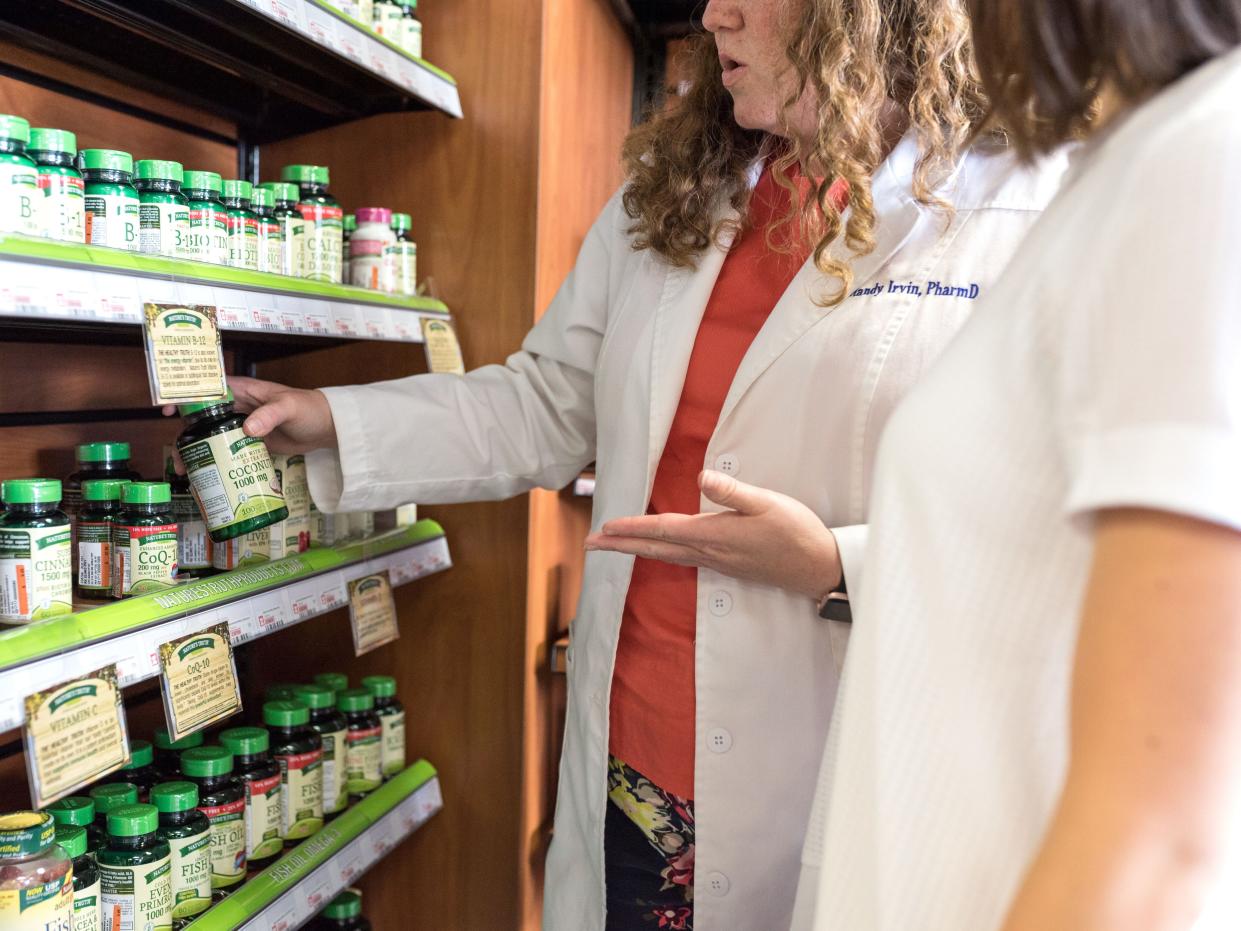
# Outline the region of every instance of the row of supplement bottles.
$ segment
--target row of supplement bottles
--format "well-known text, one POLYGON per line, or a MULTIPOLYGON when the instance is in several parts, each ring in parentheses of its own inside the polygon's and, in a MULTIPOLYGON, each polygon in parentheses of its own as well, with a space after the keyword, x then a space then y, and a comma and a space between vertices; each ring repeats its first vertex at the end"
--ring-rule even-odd
POLYGON ((422 24, 417 14, 417 0, 327 0, 331 5, 415 57, 422 58, 423 46, 422 24))
POLYGON ((417 295, 417 246, 412 237, 412 220, 409 214, 393 212, 387 208, 369 207, 345 216, 342 259, 348 283, 368 289, 411 296, 417 295))

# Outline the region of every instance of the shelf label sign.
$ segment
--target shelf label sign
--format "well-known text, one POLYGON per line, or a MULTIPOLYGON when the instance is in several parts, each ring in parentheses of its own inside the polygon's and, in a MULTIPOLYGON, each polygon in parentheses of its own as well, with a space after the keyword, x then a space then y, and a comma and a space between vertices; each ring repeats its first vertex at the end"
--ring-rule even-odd
POLYGON ((350 619, 356 656, 359 656, 376 648, 396 640, 399 636, 396 609, 389 574, 385 571, 348 582, 350 619))
POLYGON ((143 323, 148 370, 153 404, 159 405, 218 399, 226 394, 224 363, 216 308, 208 305, 183 305, 146 303, 144 307, 143 323))
POLYGON ((464 363, 456 333, 451 321, 447 320, 423 317, 421 320, 424 348, 430 373, 465 374, 464 363))
POLYGON ((26 756, 33 808, 38 809, 121 767, 129 761, 130 753, 116 665, 112 664, 73 680, 35 693, 25 698, 26 723, 25 728, 26 756))
POLYGON ((241 697, 228 623, 222 623, 182 638, 162 644, 159 648, 162 693, 170 738, 174 741, 241 710, 241 697))

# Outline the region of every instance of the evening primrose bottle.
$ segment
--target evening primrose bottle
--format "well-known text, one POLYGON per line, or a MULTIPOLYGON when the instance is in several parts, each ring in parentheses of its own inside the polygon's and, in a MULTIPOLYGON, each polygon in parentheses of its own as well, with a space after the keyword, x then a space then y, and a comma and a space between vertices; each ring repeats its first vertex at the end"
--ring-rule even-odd
POLYGON ((0 815, 0 927, 7 931, 64 931, 71 926, 73 903, 72 859, 55 842, 55 821, 44 811, 19 811, 0 815))
POLYGON ((55 839, 63 852, 72 859, 73 910, 72 931, 99 931, 102 919, 100 872, 95 859, 88 850, 88 839, 86 830, 79 826, 57 824, 55 839))
POLYGON ((139 251, 139 195, 132 182, 133 172, 133 158, 128 152, 104 149, 85 149, 79 154, 84 179, 87 241, 91 244, 105 246, 133 252, 139 251))
POLYGON ((55 240, 79 243, 85 243, 84 180, 75 165, 76 139, 74 133, 64 130, 48 128, 31 129, 28 153, 38 166, 38 185, 43 197, 39 201, 42 235, 55 240))
POLYGON ((113 597, 121 598, 163 590, 176 585, 178 543, 176 522, 171 509, 171 487, 165 482, 132 482, 122 489, 122 510, 115 520, 113 542, 117 562, 113 582, 113 597))
POLYGON ((271 756, 269 733, 262 727, 238 727, 224 730, 219 735, 220 744, 234 754, 236 773, 246 788, 246 850, 248 870, 252 873, 263 869, 279 858, 283 848, 283 785, 281 767, 271 756))
POLYGON ((0 231, 39 236, 43 228, 37 165, 26 153, 26 147, 30 140, 30 126, 24 118, 10 115, 0 115, 0 231))
POLYGON ((304 277, 304 260, 306 223, 298 209, 300 194, 298 186, 287 182, 266 182, 259 187, 271 191, 273 199, 272 215, 282 229, 280 268, 280 273, 294 277, 304 277))
POLYGON ((159 815, 154 805, 134 804, 112 810, 108 815, 108 843, 95 855, 100 869, 102 910, 106 918, 104 926, 112 931, 128 928, 155 931, 172 931, 171 851, 168 842, 158 837, 159 815), (118 906, 122 917, 119 929, 110 920, 118 906))
POLYGON ((96 601, 109 599, 112 587, 112 571, 115 561, 112 546, 112 538, 115 521, 122 508, 121 497, 122 489, 130 480, 108 479, 89 479, 82 483, 83 504, 77 518, 75 542, 77 553, 76 566, 77 592, 79 599, 96 601))
POLYGON ((313 280, 339 284, 342 280, 342 254, 343 212, 337 200, 329 192, 330 174, 327 166, 301 165, 289 165, 282 170, 282 179, 298 184, 300 196, 298 209, 306 223, 303 277, 313 280))
POLYGON ((52 803, 45 808, 53 818, 58 828, 73 826, 84 828, 86 834, 88 852, 93 853, 106 841, 106 830, 95 822, 95 801, 87 796, 69 796, 52 803))
POLYGON ((228 266, 255 271, 259 270, 259 229, 258 218, 251 208, 252 184, 245 180, 230 179, 222 181, 222 202, 226 209, 226 219, 228 234, 228 266))
POLYGON ((346 748, 346 774, 347 789, 352 799, 360 799, 379 787, 383 781, 382 764, 382 727, 380 719, 374 712, 374 698, 366 688, 356 688, 337 693, 337 709, 344 713, 347 723, 346 748))
POLYGON ((294 845, 319 830, 324 824, 323 791, 322 741, 317 732, 309 727, 309 708, 299 700, 266 702, 263 706, 263 720, 270 733, 271 754, 280 767, 282 775, 282 831, 286 845, 294 845))
POLYGON ((242 427, 246 416, 233 410, 233 396, 230 390, 224 399, 180 405, 179 410, 187 425, 177 440, 177 449, 186 468, 189 480, 213 541, 220 543, 275 524, 289 516, 271 455, 262 439, 246 435, 242 427))
POLYGON ((211 825, 206 816, 197 809, 199 798, 198 785, 188 781, 171 781, 157 784, 150 792, 151 803, 159 813, 158 836, 169 844, 171 856, 172 919, 174 931, 185 926, 197 915, 209 908, 212 902, 211 875, 211 825))
POLYGON ((269 187, 257 186, 252 189, 252 207, 258 221, 259 270, 275 274, 283 274, 283 259, 284 229, 274 214, 274 197, 269 187))
POLYGON ((213 573, 212 556, 212 543, 205 520, 192 493, 188 478, 176 472, 171 447, 165 447, 165 479, 169 484, 172 496, 172 512, 178 528, 178 566, 180 572, 193 577, 202 577, 213 573))
POLYGON ((188 258, 217 265, 226 265, 228 258, 228 231, 226 211, 220 199, 222 180, 218 173, 203 171, 185 171, 182 189, 188 201, 189 217, 188 258))
POLYGON ((189 201, 181 191, 184 174, 181 162, 162 160, 141 160, 136 163, 135 186, 139 193, 139 249, 142 253, 175 258, 189 258, 189 201))
POLYGON ((199 789, 198 809, 207 817, 211 825, 211 880, 213 897, 218 901, 233 892, 245 878, 247 867, 245 817, 245 790, 241 782, 233 775, 234 757, 226 748, 215 746, 205 746, 185 751, 181 756, 181 767, 186 780, 196 783, 199 789))
POLYGON ((61 482, 51 479, 6 480, 0 488, 6 510, 0 518, 0 623, 22 624, 72 612, 72 552, 69 519, 59 507, 61 496, 61 482))
POLYGON ((325 820, 330 821, 348 807, 348 794, 346 782, 345 751, 348 725, 344 715, 335 708, 335 692, 325 685, 308 684, 295 686, 293 692, 295 697, 309 708, 309 726, 321 737, 323 752, 323 807, 325 820))
POLYGON ((388 780, 405 768, 405 709, 396 696, 396 679, 390 676, 375 675, 362 678, 362 684, 374 697, 376 715, 380 717, 382 732, 381 764, 384 780, 388 780))

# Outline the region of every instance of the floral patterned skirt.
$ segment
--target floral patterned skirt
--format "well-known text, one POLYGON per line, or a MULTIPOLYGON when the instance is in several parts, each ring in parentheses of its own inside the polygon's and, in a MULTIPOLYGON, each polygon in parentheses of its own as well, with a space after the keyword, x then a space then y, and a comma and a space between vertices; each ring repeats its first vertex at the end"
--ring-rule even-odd
POLYGON ((671 931, 693 931, 694 824, 693 801, 665 791, 616 758, 609 756, 609 803, 605 826, 605 863, 607 898, 607 931, 642 931, 646 929, 667 929, 671 931))

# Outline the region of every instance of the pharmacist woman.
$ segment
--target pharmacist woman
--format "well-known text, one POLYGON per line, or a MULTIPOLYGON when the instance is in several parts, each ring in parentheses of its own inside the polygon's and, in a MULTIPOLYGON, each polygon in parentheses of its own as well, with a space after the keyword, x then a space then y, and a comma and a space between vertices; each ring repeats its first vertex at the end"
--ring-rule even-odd
POLYGON ((819 617, 815 602, 846 576, 864 535, 872 456, 888 414, 984 296, 1059 182, 1058 162, 1024 170, 990 141, 958 157, 984 105, 971 78, 970 54, 957 0, 855 0, 845 22, 833 0, 710 0, 691 89, 668 114, 637 130, 626 145, 627 184, 603 210, 559 294, 516 354, 462 377, 431 375, 357 387, 305 391, 239 378, 231 382, 252 434, 270 436, 273 450, 306 450, 313 498, 326 511, 504 498, 538 486, 557 489, 597 462, 594 526, 623 515, 719 509, 696 485, 703 464, 786 495, 800 509, 795 519, 768 529, 787 538, 786 561, 823 570, 796 591, 613 553, 589 553, 572 642, 570 692, 553 843, 546 872, 545 926, 553 931, 645 928, 780 929, 790 922, 804 832, 837 681, 831 624, 819 617), (798 534, 797 518, 840 530, 836 536, 798 534), (803 216, 820 230, 806 246, 797 231, 803 216), (812 186, 794 165, 826 179, 812 186))

